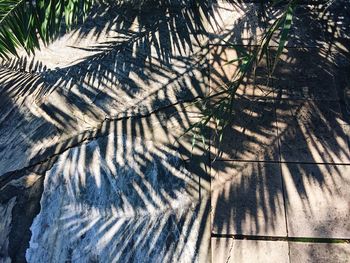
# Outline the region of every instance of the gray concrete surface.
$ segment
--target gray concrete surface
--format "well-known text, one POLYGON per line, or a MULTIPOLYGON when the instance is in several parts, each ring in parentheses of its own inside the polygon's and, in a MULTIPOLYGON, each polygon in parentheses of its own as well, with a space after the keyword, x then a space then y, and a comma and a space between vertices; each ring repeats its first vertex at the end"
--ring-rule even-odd
MULTIPOLYGON (((266 70, 267 60, 257 67, 255 77, 247 77, 237 93, 232 125, 227 128, 223 143, 218 144, 212 134, 209 149, 198 144, 192 149, 192 136, 181 136, 200 116, 200 110, 190 102, 195 98, 225 87, 235 74, 238 64, 226 65, 227 61, 237 58, 238 52, 222 40, 228 40, 250 50, 279 13, 280 8, 266 10, 267 17, 262 23, 257 15, 262 10, 258 3, 197 2, 185 1, 157 3, 157 9, 145 0, 134 5, 117 3, 112 6, 94 9, 87 21, 32 56, 21 53, 22 57, 0 62, 0 262, 275 262, 341 262, 349 257, 349 164, 349 112, 348 46, 349 4, 345 1, 335 1, 320 18, 319 5, 305 5, 297 9, 290 40, 274 75, 268 78, 266 70), (216 159, 219 149, 223 155, 216 159)), ((276 46, 275 39, 269 48, 270 54, 275 54, 276 46)))
MULTIPOLYGON (((349 2, 333 1, 322 15, 321 6, 317 4, 300 6, 296 9, 290 37, 272 76, 267 81, 266 62, 273 62, 277 42, 273 39, 268 49, 271 61, 266 60, 256 67, 255 76, 245 79, 236 94, 232 119, 232 128, 228 129, 220 147, 221 155, 216 156, 218 144, 212 144, 212 188, 212 262, 348 262, 350 258, 349 247, 349 216, 350 206, 348 190, 349 140, 348 130, 349 120, 348 93, 349 45, 345 41, 349 36, 349 2)), ((211 56, 211 89, 224 90, 238 71, 239 63, 227 65, 227 61, 234 60, 242 53, 241 49, 251 50, 282 8, 266 9, 267 17, 266 22, 258 19, 259 4, 232 4, 220 0, 216 8, 219 24, 211 33, 211 43, 221 44, 211 56)))

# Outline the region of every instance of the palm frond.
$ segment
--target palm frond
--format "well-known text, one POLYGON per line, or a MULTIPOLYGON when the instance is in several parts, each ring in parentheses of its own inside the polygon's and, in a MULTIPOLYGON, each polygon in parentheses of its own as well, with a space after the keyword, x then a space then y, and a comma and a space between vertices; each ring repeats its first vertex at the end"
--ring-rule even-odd
POLYGON ((35 0, 31 1, 23 0, 0 0, 0 56, 7 58, 9 53, 17 55, 17 48, 23 48, 29 53, 34 53, 35 49, 40 47, 40 41, 45 45, 57 37, 60 31, 68 29, 74 24, 85 17, 94 0, 35 0))

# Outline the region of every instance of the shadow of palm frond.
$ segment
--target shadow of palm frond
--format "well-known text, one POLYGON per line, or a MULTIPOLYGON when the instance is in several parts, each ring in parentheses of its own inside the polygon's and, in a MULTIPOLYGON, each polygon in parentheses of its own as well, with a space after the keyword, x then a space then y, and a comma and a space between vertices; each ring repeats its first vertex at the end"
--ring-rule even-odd
MULTIPOLYGON (((141 116, 161 108, 165 108, 181 101, 188 101, 195 97, 204 95, 206 78, 204 65, 206 58, 205 52, 201 52, 200 44, 205 34, 203 22, 199 15, 201 9, 208 8, 205 3, 188 8, 177 4, 168 6, 164 3, 156 11, 151 9, 150 2, 138 9, 127 3, 120 3, 96 8, 89 19, 70 38, 84 39, 88 33, 99 39, 98 30, 109 33, 108 41, 84 48, 88 55, 68 66, 55 69, 41 65, 46 62, 36 62, 34 57, 29 64, 26 58, 3 64, 11 69, 21 71, 13 79, 25 78, 27 72, 32 72, 33 76, 37 74, 45 87, 45 93, 38 94, 35 99, 36 111, 33 115, 38 115, 56 129, 55 133, 62 137, 71 137, 83 131, 100 127, 105 119, 141 116)), ((25 89, 19 81, 16 85, 16 90, 23 92, 25 89)), ((33 152, 32 156, 38 156, 37 152, 33 152)), ((50 55, 52 47, 48 47, 50 55)), ((57 143, 58 137, 53 142, 57 143)), ((30 85, 34 88, 38 85, 30 85)), ((52 48, 56 47, 54 43, 52 48)))
MULTIPOLYGON (((136 10, 122 4, 116 9, 111 8, 102 16, 93 14, 97 27, 106 28, 109 22, 113 27, 108 30, 113 37, 83 50, 88 55, 66 67, 44 69, 36 63, 27 63, 25 58, 4 66, 15 72, 12 83, 6 87, 11 113, 0 123, 5 140, 3 150, 10 153, 2 160, 2 174, 1 189, 7 193, 15 170, 17 178, 23 169, 46 176, 41 201, 41 210, 31 227, 32 236, 27 236, 22 240, 11 240, 10 247, 15 248, 21 246, 20 253, 10 253, 13 258, 24 260, 25 252, 28 260, 60 258, 66 260, 107 260, 140 262, 149 260, 162 261, 177 259, 195 260, 199 258, 201 249, 208 252, 207 221, 209 211, 208 200, 208 176, 199 163, 183 162, 178 153, 186 160, 194 156, 188 146, 180 150, 172 144, 176 138, 171 132, 187 128, 192 118, 187 110, 176 122, 172 116, 186 107, 179 102, 203 96, 206 77, 203 62, 207 59, 200 46, 204 32, 203 25, 196 22, 198 10, 164 6, 156 10, 136 10), (25 78, 28 73, 43 84, 45 92, 35 94, 39 85, 29 83, 25 78), (15 118, 19 119, 18 126, 24 129, 31 127, 32 132, 27 132, 23 141, 17 140, 19 131, 14 124, 15 118), (49 227, 58 227, 49 236, 41 234, 49 227), (26 90, 23 104, 18 103, 17 95, 26 90), (163 113, 162 108, 174 108, 171 115, 163 113), (48 255, 46 249, 52 245, 57 248, 48 255), (118 124, 114 129, 107 128, 112 124, 118 124), (10 88, 16 91, 10 94, 10 88), (153 130, 156 122, 158 128, 153 130), (151 136, 148 141, 144 138, 151 136)), ((96 31, 93 27, 85 31, 84 25, 77 38, 96 31)), ((15 224, 9 235, 17 235, 23 225, 15 224)))
POLYGON ((32 228, 33 235, 31 242, 41 244, 37 249, 31 247, 27 253, 28 260, 45 257, 47 249, 53 247, 60 247, 60 257, 67 256, 66 260, 92 260, 95 256, 100 261, 113 259, 117 262, 123 260, 135 262, 154 260, 161 261, 167 258, 171 259, 184 257, 195 258, 194 251, 188 246, 189 242, 195 244, 199 230, 198 214, 203 212, 203 206, 198 198, 198 178, 190 174, 181 164, 181 160, 174 151, 162 145, 157 147, 154 142, 133 137, 129 139, 112 134, 71 150, 60 156, 56 163, 47 174, 44 187, 49 195, 44 194, 41 204, 42 210, 34 222, 32 228), (55 232, 56 240, 42 234, 35 229, 41 229, 45 226, 55 232))
MULTIPOLYGON (((127 258, 129 262, 174 260, 184 258, 195 260, 202 256, 199 252, 209 239, 206 232, 209 209, 209 178, 206 170, 202 167, 203 157, 193 155, 190 144, 179 146, 172 144, 187 125, 191 116, 177 116, 181 105, 165 118, 159 113, 152 114, 147 118, 132 118, 114 121, 107 121, 100 130, 87 132, 53 145, 50 150, 48 144, 35 158, 31 167, 15 172, 17 179, 30 173, 44 176, 43 196, 39 196, 41 209, 31 227, 32 234, 26 256, 29 261, 41 258, 45 261, 57 257, 63 260, 95 260, 102 261, 112 259, 119 263, 127 258), (182 158, 192 156, 195 162, 182 158), (51 234, 43 234, 47 229, 51 234), (46 156, 51 156, 49 160, 45 161, 46 156), (52 253, 46 253, 49 247, 52 253)), ((1 192, 5 195, 16 185, 11 182, 12 173, 3 176, 1 192)), ((19 224, 12 227, 11 235, 15 235, 16 231, 22 231, 19 224)), ((16 247, 16 242, 30 241, 11 241, 11 247, 16 247)), ((12 256, 18 259, 23 257, 21 253, 12 256)), ((11 191, 19 196, 22 191, 11 191)))
MULTIPOLYGON (((224 29, 219 35, 210 32, 211 44, 224 38, 243 45, 256 43, 249 38, 241 40, 249 32, 259 36, 261 27, 253 18, 259 13, 254 5, 232 4, 244 16, 229 28, 221 27, 224 17, 216 16, 217 6, 204 1, 194 4, 190 8, 152 1, 143 3, 136 9, 125 3, 95 9, 90 18, 70 36, 79 40, 77 46, 72 47, 68 56, 75 52, 85 55, 58 68, 41 69, 40 63, 26 63, 24 59, 7 66, 13 69, 32 68, 35 74, 5 69, 1 76, 6 84, 1 86, 6 107, 1 124, 1 152, 10 153, 1 159, 1 174, 8 172, 5 177, 11 179, 11 171, 44 162, 43 167, 32 167, 33 171, 45 175, 45 189, 41 201, 42 209, 31 227, 33 233, 27 259, 50 259, 46 257, 85 261, 126 261, 130 262, 183 260, 191 262, 201 257, 199 250, 208 251, 208 193, 210 178, 202 165, 208 162, 205 153, 207 149, 197 146, 191 153, 191 139, 186 136, 184 145, 172 145, 173 141, 191 124, 194 115, 180 102, 205 95, 208 82, 208 56, 218 60, 226 51, 211 45, 206 39, 207 27, 224 29), (92 34, 97 40, 96 44, 87 47, 82 44, 92 34), (102 32, 108 32, 108 38, 101 41, 102 32), (43 83, 43 92, 38 92, 38 83, 43 83), (18 140, 19 133, 23 135, 24 140, 18 140), (159 3, 157 11, 151 6, 159 3), (44 234, 54 229, 52 235, 44 234), (169 107, 171 112, 162 112, 169 107)), ((310 181, 314 182, 326 193, 334 193, 324 172, 329 171, 335 182, 342 181, 344 172, 329 163, 348 160, 349 154, 345 143, 347 139, 343 127, 349 124, 338 105, 328 109, 324 102, 328 101, 338 79, 333 79, 339 72, 332 64, 336 62, 342 69, 348 60, 343 53, 324 49, 314 50, 289 46, 272 80, 266 85, 267 71, 257 72, 259 80, 248 78, 234 101, 235 109, 231 127, 227 129, 222 150, 224 159, 231 162, 217 161, 212 168, 218 174, 213 177, 212 188, 213 231, 217 233, 238 234, 286 235, 284 226, 286 221, 282 198, 289 207, 292 189, 283 190, 283 184, 294 185, 297 190, 295 196, 303 200, 303 206, 310 210, 310 181), (300 78, 306 55, 313 53, 309 72, 300 78), (322 76, 319 88, 307 80, 315 75, 322 76), (257 86, 271 97, 246 92, 257 86), (294 146, 302 153, 293 156, 287 146, 294 146), (304 165, 306 157, 310 163, 322 162, 322 167, 304 165), (262 164, 261 160, 268 160, 271 164, 262 164), (293 79, 295 86, 288 85, 293 79), (275 163, 282 160, 283 166, 275 163)), ((211 67, 210 75, 216 75, 217 87, 231 78, 232 71, 228 72, 211 67)), ((304 44, 316 42, 311 38, 298 39, 299 25, 297 20, 293 38, 304 44)), ((340 91, 347 80, 342 80, 333 102, 338 104, 340 91)), ((344 41, 345 20, 339 42, 344 41)), ((322 227, 322 219, 319 228, 314 230, 315 236, 322 227)), ((12 231, 21 231, 20 226, 14 226, 12 231)), ((214 143, 210 150, 218 150, 214 143)), ((5 179, 1 189, 9 182, 5 179)))
MULTIPOLYGON (((316 238, 349 238, 348 226, 345 226, 349 206, 343 202, 349 198, 346 188, 350 185, 347 176, 350 162, 349 141, 349 128, 347 87, 349 82, 345 72, 349 69, 348 46, 343 40, 348 36, 348 7, 341 9, 342 4, 338 3, 323 9, 313 5, 297 7, 290 38, 273 75, 269 78, 269 72, 266 68, 271 62, 262 61, 253 74, 244 80, 233 101, 233 111, 229 127, 225 130, 223 140, 220 144, 216 141, 211 147, 212 159, 216 158, 212 168, 212 234, 222 237, 261 236, 284 236, 316 238), (333 24, 333 18, 339 26, 333 24), (215 155, 221 151, 221 156, 215 155), (323 34, 317 34, 322 30, 323 34)), ((224 43, 212 49, 211 72, 211 90, 225 89, 239 67, 239 63, 224 65, 239 56, 241 48, 248 51, 253 48, 255 33, 248 42, 244 39, 232 40, 238 47, 224 43)), ((269 59, 274 59, 276 47, 272 44, 269 49, 269 59)), ((222 239, 222 244, 229 250, 231 239, 222 239)))

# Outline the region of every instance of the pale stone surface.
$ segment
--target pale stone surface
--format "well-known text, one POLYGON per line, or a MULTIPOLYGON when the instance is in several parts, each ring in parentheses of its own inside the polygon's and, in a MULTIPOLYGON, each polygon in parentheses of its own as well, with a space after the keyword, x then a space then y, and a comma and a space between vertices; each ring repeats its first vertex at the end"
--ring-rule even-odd
POLYGON ((244 240, 235 240, 231 238, 212 238, 212 262, 219 263, 263 263, 267 262, 276 263, 289 263, 288 250, 288 243, 279 241, 266 241, 244 240))
POLYGON ((281 160, 286 161, 308 162, 315 163, 350 163, 350 155, 347 141, 347 137, 343 128, 346 123, 340 111, 338 102, 326 101, 299 101, 282 101, 277 107, 277 117, 280 146, 281 160))
MULTIPOLYGON (((1 69, 1 98, 0 137, 0 176, 8 172, 20 169, 31 164, 34 158, 36 162, 44 160, 50 156, 45 152, 45 148, 62 146, 65 140, 73 138, 84 131, 98 129, 106 118, 116 118, 145 115, 183 100, 190 100, 205 93, 207 79, 204 64, 207 56, 200 46, 207 41, 203 29, 206 23, 194 15, 195 9, 184 8, 177 5, 170 7, 155 9, 143 6, 142 10, 125 7, 104 8, 94 11, 92 16, 77 30, 64 35, 56 41, 36 54, 35 58, 23 57, 19 60, 13 59, 12 64, 5 63, 1 69), (182 30, 184 25, 188 26, 186 30, 182 30)), ((196 8, 203 8, 202 4, 196 8)))
POLYGON ((349 262, 350 254, 350 245, 345 243, 340 244, 332 243, 300 243, 293 242, 289 243, 290 251, 290 263, 315 263, 313 262, 322 263, 345 263, 349 262))
POLYGON ((349 220, 350 214, 350 195, 349 191, 350 183, 350 165, 332 165, 302 164, 294 164, 286 163, 282 165, 282 172, 285 188, 285 194, 288 230, 289 236, 300 237, 346 238, 350 238, 350 224, 349 220))
POLYGON ((198 260, 197 250, 201 242, 200 238, 206 237, 202 231, 202 221, 206 222, 205 214, 207 203, 205 195, 199 199, 199 177, 190 173, 182 166, 180 157, 168 147, 138 138, 128 138, 111 134, 110 135, 72 149, 61 155, 57 163, 46 174, 40 212, 31 226, 32 236, 26 255, 28 262, 65 262, 69 260, 76 262, 85 262, 91 260, 106 262, 124 260, 130 262, 174 262, 192 262, 198 260))
POLYGON ((11 261, 9 254, 8 248, 9 244, 9 234, 11 230, 12 212, 13 207, 16 203, 16 198, 12 198, 7 203, 1 204, 0 202, 0 219, 1 217, 0 224, 0 262, 3 263, 10 263, 11 261))
POLYGON ((18 167, 28 163, 29 158, 37 153, 41 148, 51 144, 55 139, 56 129, 51 123, 47 123, 43 118, 36 113, 35 98, 41 95, 43 86, 42 82, 38 76, 34 76, 30 74, 1 68, 0 70, 1 74, 0 97, 1 102, 0 107, 0 176, 9 171, 17 169, 18 167))
POLYGON ((349 149, 350 149, 350 125, 342 125, 342 128, 346 136, 349 149))
MULTIPOLYGON (((348 53, 345 49, 344 51, 334 52, 333 54, 334 58, 333 60, 337 69, 334 76, 338 95, 343 116, 348 124, 350 124, 350 84, 349 86, 350 80, 350 76, 348 73, 350 70, 350 61, 348 57, 348 53)), ((347 134, 350 135, 350 133, 347 134)))
MULTIPOLYGON (((335 76, 340 66, 335 62, 343 57, 335 52, 329 53, 326 49, 304 48, 286 48, 280 56, 272 75, 269 75, 268 66, 265 55, 258 66, 249 71, 247 76, 238 88, 236 94, 249 97, 289 99, 338 100, 340 91, 336 85, 336 77, 345 78, 342 76, 335 76)), ((210 80, 211 92, 227 89, 231 82, 238 79, 239 66, 242 62, 236 60, 240 57, 244 57, 244 51, 251 55, 253 50, 251 47, 231 47, 227 45, 219 45, 211 47, 210 72, 210 80)), ((269 63, 270 71, 272 70, 272 66, 275 62, 276 48, 270 46, 269 51, 269 63)))
POLYGON ((259 4, 251 3, 241 3, 239 4, 228 1, 222 1, 220 0, 213 4, 213 15, 208 24, 208 30, 210 34, 211 44, 223 43, 227 41, 235 44, 248 45, 253 45, 259 42, 265 30, 265 26, 260 23, 258 15, 259 10, 261 14, 262 9, 259 4))
POLYGON ((211 197, 212 209, 212 232, 216 234, 233 234, 256 235, 269 235, 286 236, 287 232, 286 229, 281 177, 279 164, 256 163, 252 162, 247 163, 243 162, 224 162, 218 161, 213 164, 212 173, 212 193, 211 197))

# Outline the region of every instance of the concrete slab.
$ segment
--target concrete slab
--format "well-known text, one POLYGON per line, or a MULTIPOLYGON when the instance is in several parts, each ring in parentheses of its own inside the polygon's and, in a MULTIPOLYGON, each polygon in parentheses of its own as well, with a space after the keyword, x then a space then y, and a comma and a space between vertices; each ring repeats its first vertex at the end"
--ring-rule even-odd
MULTIPOLYGON (((348 17, 349 9, 347 8, 346 1, 339 1, 328 4, 324 1, 305 1, 304 3, 296 7, 293 16, 293 24, 289 33, 287 47, 308 47, 319 48, 323 47, 329 50, 343 50, 347 48, 343 40, 350 36, 347 27, 350 23, 348 17)), ((260 42, 264 34, 277 18, 281 16, 286 7, 285 5, 279 5, 271 7, 267 4, 262 4, 258 1, 247 1, 241 3, 219 0, 213 4, 213 14, 209 24, 208 32, 209 31, 212 44, 223 43, 223 41, 229 41, 237 45, 256 45, 260 42)), ((278 30, 270 43, 270 46, 278 46, 278 30)))
POLYGON ((341 244, 331 243, 300 243, 293 242, 289 243, 290 251, 290 263, 311 263, 315 262, 320 263, 345 263, 349 262, 350 254, 350 245, 345 243, 341 244))
MULTIPOLYGON (((315 100, 319 99, 328 100, 338 100, 338 93, 334 77, 336 70, 334 63, 334 57, 324 48, 317 49, 313 48, 287 48, 280 57, 274 73, 274 87, 278 98, 289 99, 310 99, 315 100)), ((272 55, 275 53, 275 49, 270 48, 272 55)))
POLYGON ((213 44, 224 43, 224 41, 228 41, 238 45, 253 45, 259 42, 265 30, 265 28, 261 20, 262 7, 258 4, 252 3, 235 3, 228 1, 222 1, 220 0, 213 3, 213 14, 208 24, 208 31, 210 34, 210 43, 213 44))
POLYGON ((269 101, 247 100, 243 98, 236 98, 233 102, 233 109, 231 119, 231 123, 225 128, 222 142, 218 141, 218 138, 214 137, 212 144, 212 158, 216 158, 219 153, 219 159, 226 160, 238 159, 239 160, 250 160, 254 161, 259 160, 279 160, 276 119, 274 101, 269 101))
POLYGON ((349 125, 350 122, 350 84, 349 86, 350 81, 350 77, 347 73, 350 69, 350 62, 347 56, 348 52, 345 50, 340 50, 340 51, 332 53, 333 57, 334 65, 336 69, 334 77, 341 108, 343 115, 349 125))
POLYGON ((226 162, 218 161, 213 164, 212 173, 212 193, 211 197, 212 207, 212 233, 217 234, 231 234, 283 236, 287 236, 283 198, 281 177, 279 164, 258 163, 252 162, 226 162))
POLYGON ((288 250, 288 243, 279 241, 266 241, 244 240, 236 240, 229 238, 212 238, 212 262, 221 263, 263 263, 267 262, 276 263, 289 263, 288 250))
POLYGON ((350 163, 350 155, 347 140, 346 132, 344 129, 345 122, 342 116, 338 102, 324 101, 282 101, 277 107, 277 118, 280 146, 281 160, 286 161, 320 163, 350 163))
POLYGON ((285 189, 285 195, 287 216, 288 234, 293 237, 311 237, 334 238, 350 238, 350 223, 348 219, 350 215, 350 195, 348 190, 350 186, 350 179, 348 176, 350 173, 350 165, 336 165, 296 164, 284 163, 282 166, 282 172, 285 189))
MULTIPOLYGON (((217 45, 210 48, 211 56, 209 63, 210 69, 210 87, 211 93, 224 91, 224 90, 229 88, 233 81, 237 80, 239 78, 240 68, 242 65, 242 61, 237 61, 238 58, 244 57, 246 53, 251 54, 255 51, 250 47, 235 47, 227 45, 217 45)), ((236 94, 247 97, 272 98, 276 96, 272 85, 273 81, 269 76, 267 66, 266 59, 264 58, 257 67, 252 68, 236 91, 236 94)))

